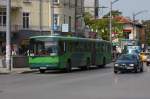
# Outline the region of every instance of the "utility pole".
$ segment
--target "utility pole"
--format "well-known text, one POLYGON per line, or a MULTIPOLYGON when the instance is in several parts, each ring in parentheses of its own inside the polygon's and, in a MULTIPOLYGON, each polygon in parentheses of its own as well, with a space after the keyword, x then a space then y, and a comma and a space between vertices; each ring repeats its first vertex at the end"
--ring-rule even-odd
POLYGON ((95 0, 94 3, 94 7, 95 8, 94 11, 95 9, 94 14, 95 20, 99 15, 98 16, 99 8, 99 0, 95 0))
POLYGON ((110 32, 109 30, 110 34, 109 32, 110 38, 109 39, 112 44, 112 0, 110 3, 110 18, 109 16, 110 20, 109 26, 110 30, 109 28, 110 32))
POLYGON ((10 35, 11 29, 11 24, 10 20, 11 6, 11 0, 7 0, 6 13, 6 67, 10 72, 12 68, 11 67, 11 45, 10 47, 11 43, 10 35))
POLYGON ((116 0, 114 1, 110 1, 110 14, 109 18, 110 16, 109 29, 110 30, 109 33, 110 31, 109 35, 110 35, 109 39, 112 44, 112 5, 118 1, 120 0, 116 0))
MULTIPOLYGON (((82 28, 83 26, 83 22, 82 24, 83 19, 83 10, 84 4, 84 0, 81 0, 81 10, 80 8, 81 13, 80 11, 81 17, 82 19, 80 20, 81 26, 82 28)), ((82 31, 83 33, 83 28, 82 31)))
POLYGON ((42 6, 42 0, 40 0, 39 3, 39 9, 40 7, 39 11, 40 11, 39 16, 39 20, 40 32, 42 36, 42 24, 43 26, 42 21, 43 17, 42 16, 43 7, 42 6))
POLYGON ((77 8, 78 0, 75 0, 75 33, 77 37, 77 8))
POLYGON ((51 35, 55 34, 54 33, 54 0, 51 0, 51 35))

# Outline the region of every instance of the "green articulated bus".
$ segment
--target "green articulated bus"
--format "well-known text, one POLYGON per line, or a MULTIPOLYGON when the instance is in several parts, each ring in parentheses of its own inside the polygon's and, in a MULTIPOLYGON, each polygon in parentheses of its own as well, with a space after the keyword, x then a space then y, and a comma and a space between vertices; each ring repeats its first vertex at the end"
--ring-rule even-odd
POLYGON ((111 62, 112 55, 111 54, 111 43, 107 41, 103 40, 93 39, 85 38, 73 37, 55 36, 35 36, 30 38, 30 42, 29 59, 29 64, 31 69, 39 69, 40 72, 43 73, 47 70, 65 70, 66 72, 70 72, 73 66, 74 67, 78 67, 82 69, 88 69, 91 65, 102 66, 104 67, 105 65, 106 64, 111 62))

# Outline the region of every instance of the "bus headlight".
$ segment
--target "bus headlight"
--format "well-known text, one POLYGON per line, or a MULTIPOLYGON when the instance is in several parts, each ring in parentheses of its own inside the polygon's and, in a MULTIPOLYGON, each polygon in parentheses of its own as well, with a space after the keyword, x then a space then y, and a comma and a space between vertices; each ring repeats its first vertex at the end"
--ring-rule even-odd
POLYGON ((129 66, 133 67, 135 65, 133 64, 129 64, 129 66))
POLYGON ((31 53, 30 56, 34 56, 34 53, 31 53))

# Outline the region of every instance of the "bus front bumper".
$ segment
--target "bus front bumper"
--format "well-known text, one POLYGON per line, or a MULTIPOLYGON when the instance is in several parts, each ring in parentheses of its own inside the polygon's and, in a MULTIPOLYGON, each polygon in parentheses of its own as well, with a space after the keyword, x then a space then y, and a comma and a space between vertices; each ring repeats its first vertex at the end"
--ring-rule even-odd
POLYGON ((30 64, 30 68, 33 69, 39 69, 52 70, 59 69, 59 64, 30 64))

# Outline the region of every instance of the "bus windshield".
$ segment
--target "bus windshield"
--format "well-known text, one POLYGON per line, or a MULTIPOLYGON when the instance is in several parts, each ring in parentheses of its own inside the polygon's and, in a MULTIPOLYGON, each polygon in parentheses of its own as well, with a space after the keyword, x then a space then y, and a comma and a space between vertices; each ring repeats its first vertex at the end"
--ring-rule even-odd
POLYGON ((42 56, 49 55, 47 56, 51 55, 49 56, 57 55, 58 54, 58 50, 57 43, 56 41, 45 41, 32 39, 30 42, 30 56, 36 56, 34 55, 38 56, 36 55, 40 56, 44 55, 42 56))

